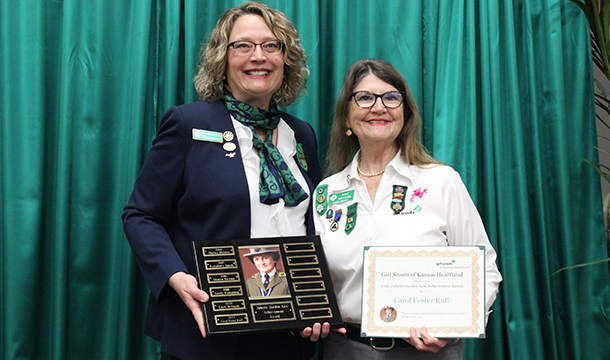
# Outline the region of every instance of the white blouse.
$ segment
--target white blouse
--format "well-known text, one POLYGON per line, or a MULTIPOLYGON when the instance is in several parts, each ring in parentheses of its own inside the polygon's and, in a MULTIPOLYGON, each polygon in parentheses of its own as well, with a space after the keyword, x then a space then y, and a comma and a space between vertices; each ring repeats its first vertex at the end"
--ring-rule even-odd
POLYGON ((313 213, 316 231, 320 235, 328 262, 341 314, 345 322, 361 323, 361 310, 363 247, 369 245, 412 245, 433 246, 484 245, 486 249, 486 307, 488 312, 495 299, 502 278, 495 263, 496 254, 489 241, 480 216, 458 173, 447 165, 412 166, 406 163, 399 152, 388 165, 382 177, 373 203, 367 190, 365 183, 357 172, 358 156, 342 171, 322 181, 319 185, 328 184, 328 196, 353 191, 353 197, 327 206, 336 213, 340 208, 345 215, 348 207, 357 202, 357 216, 353 230, 348 235, 345 230, 347 216, 341 216, 336 227, 331 228, 331 223, 324 214, 313 213), (396 214, 392 208, 393 200, 393 184, 406 188, 404 209, 396 214))

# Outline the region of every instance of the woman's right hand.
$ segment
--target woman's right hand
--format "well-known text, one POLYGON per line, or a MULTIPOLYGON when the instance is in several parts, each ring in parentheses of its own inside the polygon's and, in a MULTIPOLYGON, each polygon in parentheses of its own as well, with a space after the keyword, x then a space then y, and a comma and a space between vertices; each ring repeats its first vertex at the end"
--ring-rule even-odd
POLYGON ((198 325, 203 338, 207 336, 205 328, 204 318, 201 306, 201 303, 205 303, 210 299, 207 293, 198 288, 197 281, 194 276, 182 272, 178 272, 171 276, 168 283, 179 295, 192 313, 198 325))

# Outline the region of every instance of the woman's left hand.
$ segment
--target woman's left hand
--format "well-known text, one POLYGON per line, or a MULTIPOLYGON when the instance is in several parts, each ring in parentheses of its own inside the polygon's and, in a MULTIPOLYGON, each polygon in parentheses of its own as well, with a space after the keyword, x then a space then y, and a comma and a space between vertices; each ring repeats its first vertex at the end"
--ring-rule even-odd
POLYGON ((429 334, 426 327, 422 326, 420 334, 421 338, 417 336, 417 331, 413 326, 410 330, 410 338, 402 339, 410 344, 420 351, 427 351, 431 352, 436 353, 446 346, 446 345, 454 340, 449 338, 438 339, 429 334))
POLYGON ((329 334, 330 330, 330 325, 328 322, 322 323, 324 324, 316 323, 312 327, 308 327, 300 332, 302 338, 309 338, 312 342, 316 342, 321 338, 325 338, 329 334))

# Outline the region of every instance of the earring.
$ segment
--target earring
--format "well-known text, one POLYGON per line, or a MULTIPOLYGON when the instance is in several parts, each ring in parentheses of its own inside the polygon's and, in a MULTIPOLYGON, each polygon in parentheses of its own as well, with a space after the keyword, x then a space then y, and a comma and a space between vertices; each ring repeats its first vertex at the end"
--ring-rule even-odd
POLYGON ((352 135, 353 134, 352 130, 348 128, 346 132, 346 134, 348 137, 352 135))

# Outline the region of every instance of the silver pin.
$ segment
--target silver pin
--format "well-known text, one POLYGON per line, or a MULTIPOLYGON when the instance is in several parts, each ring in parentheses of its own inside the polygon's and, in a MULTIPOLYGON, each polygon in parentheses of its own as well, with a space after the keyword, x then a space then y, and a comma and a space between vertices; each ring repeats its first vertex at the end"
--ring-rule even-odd
POLYGON ((229 152, 233 151, 237 148, 236 147, 235 143, 229 142, 223 144, 223 149, 229 152))
POLYGON ((237 154, 234 152, 232 152, 224 155, 227 157, 232 158, 237 154))

